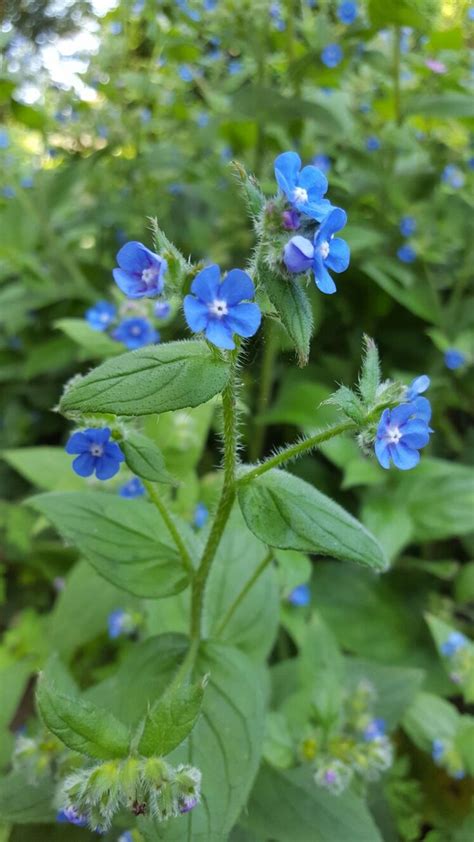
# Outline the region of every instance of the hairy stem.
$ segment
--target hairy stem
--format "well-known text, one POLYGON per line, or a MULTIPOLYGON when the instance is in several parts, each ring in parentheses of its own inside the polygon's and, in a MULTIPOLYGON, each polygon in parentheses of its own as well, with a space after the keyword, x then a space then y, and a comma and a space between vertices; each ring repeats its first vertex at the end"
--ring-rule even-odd
POLYGON ((259 564, 250 578, 233 601, 216 629, 216 636, 220 636, 223 630, 230 620, 239 606, 253 586, 270 563, 274 557, 273 549, 269 549, 267 553, 259 564))
POLYGON ((277 467, 310 451, 322 443, 331 439, 348 431, 356 430, 357 426, 353 421, 348 421, 337 424, 285 448, 246 473, 237 480, 236 485, 241 486, 246 484, 257 478, 272 469, 277 467))
MULTIPOLYGON (((277 351, 277 343, 273 324, 271 320, 267 320, 265 327, 263 352, 260 376, 260 381, 259 390, 256 407, 257 418, 264 413, 267 408, 270 399, 274 377, 274 364, 277 351)), ((250 461, 255 461, 260 457, 265 441, 266 426, 262 423, 256 423, 254 427, 249 449, 250 461)))
POLYGON ((153 483, 146 480, 142 480, 145 487, 152 502, 156 507, 160 513, 174 541, 181 556, 184 565, 189 575, 194 577, 194 568, 191 556, 181 536, 172 514, 168 509, 165 503, 162 499, 156 487, 153 483))

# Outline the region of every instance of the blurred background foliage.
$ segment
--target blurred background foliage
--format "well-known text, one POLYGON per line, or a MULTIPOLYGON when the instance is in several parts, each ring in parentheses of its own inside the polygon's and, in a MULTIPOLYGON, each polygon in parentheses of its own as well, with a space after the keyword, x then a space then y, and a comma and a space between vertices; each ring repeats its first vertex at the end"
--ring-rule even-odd
MULTIPOLYGON (((251 227, 228 164, 236 158, 257 175, 269 195, 275 191, 272 166, 276 154, 291 148, 328 171, 331 203, 347 209, 352 262, 332 298, 311 292, 316 328, 309 365, 299 370, 282 332, 250 343, 245 401, 253 456, 330 419, 330 410, 318 407, 337 382, 353 383, 358 371, 362 333, 372 335, 379 344, 386 376, 431 376, 435 435, 421 466, 407 475, 387 473, 349 442, 337 441, 292 468, 359 515, 385 546, 395 567, 380 580, 326 561, 312 566, 313 603, 345 652, 376 664, 422 671, 424 691, 450 700, 467 717, 473 689, 465 699, 450 678, 426 614, 468 633, 474 614, 472 366, 474 359, 473 226, 474 188, 474 7, 457 0, 360 0, 354 23, 342 23, 334 0, 207 0, 100 2, 8 1, 0 4, 0 175, 0 375, 2 392, 0 525, 3 535, 2 569, 8 596, 1 608, 5 636, 0 655, 2 698, 0 723, 5 739, 1 757, 6 765, 12 746, 7 727, 20 724, 29 713, 27 682, 51 649, 51 635, 66 635, 66 591, 57 599, 57 592, 76 555, 38 527, 37 517, 18 503, 32 488, 70 488, 78 485, 61 450, 67 431, 65 421, 53 411, 65 380, 123 346, 107 342, 84 322, 85 309, 104 297, 124 306, 110 278, 117 249, 128 239, 151 243, 148 217, 154 217, 183 253, 227 267, 244 266, 253 244, 251 227), (327 44, 339 44, 343 53, 336 67, 328 67, 321 55, 327 44), (460 351, 463 363, 454 370, 446 364, 448 350, 460 351), (408 239, 399 228, 404 216, 416 222, 408 239)), ((373 809, 387 839, 472 842, 474 829, 468 780, 454 782, 434 767, 422 735, 424 717, 414 715, 399 736, 400 757, 384 799, 373 809)), ((216 463, 216 440, 207 408, 169 431, 163 449, 177 469, 192 440, 195 457, 179 506, 190 519, 196 501, 206 499, 208 476, 216 463)), ((68 654, 85 683, 106 673, 117 654, 106 641, 106 618, 117 598, 102 585, 95 612, 69 620, 68 654)), ((302 645, 307 615, 285 605, 276 661, 302 645)), ((177 301, 169 317, 157 323, 164 339, 187 335, 177 301)), ((93 590, 76 566, 71 574, 85 606, 93 590)))

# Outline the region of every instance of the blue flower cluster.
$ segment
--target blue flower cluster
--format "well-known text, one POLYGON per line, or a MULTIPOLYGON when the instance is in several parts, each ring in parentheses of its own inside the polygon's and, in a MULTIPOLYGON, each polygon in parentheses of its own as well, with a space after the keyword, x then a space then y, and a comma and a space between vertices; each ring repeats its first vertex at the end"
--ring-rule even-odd
MULTIPOLYGON (((400 246, 397 252, 397 255, 400 261, 406 263, 411 263, 415 261, 417 256, 415 248, 410 243, 406 242, 400 246)), ((404 238, 408 238, 414 234, 417 228, 416 220, 410 216, 405 216, 401 218, 399 226, 400 232, 404 238)))
POLYGON ((384 409, 378 425, 374 446, 376 456, 381 466, 387 470, 392 462, 399 470, 408 470, 416 466, 420 459, 419 450, 428 444, 432 429, 428 426, 431 418, 431 404, 426 398, 419 396, 430 386, 430 381, 426 374, 414 379, 406 391, 405 398, 406 402, 399 405, 392 409, 384 409))
POLYGON ((286 244, 283 254, 283 260, 288 271, 297 274, 312 270, 317 287, 324 293, 329 294, 336 292, 336 286, 328 270, 339 273, 347 269, 350 259, 350 250, 348 244, 342 239, 334 236, 346 225, 347 215, 342 209, 332 206, 329 200, 324 197, 328 188, 327 178, 321 170, 312 165, 301 168, 301 158, 295 152, 286 152, 277 157, 275 164, 275 176, 280 189, 290 205, 290 211, 284 211, 283 226, 289 228, 289 214, 292 214, 293 222, 292 227, 295 231, 300 225, 300 215, 320 224, 314 230, 312 240, 297 234, 286 244))

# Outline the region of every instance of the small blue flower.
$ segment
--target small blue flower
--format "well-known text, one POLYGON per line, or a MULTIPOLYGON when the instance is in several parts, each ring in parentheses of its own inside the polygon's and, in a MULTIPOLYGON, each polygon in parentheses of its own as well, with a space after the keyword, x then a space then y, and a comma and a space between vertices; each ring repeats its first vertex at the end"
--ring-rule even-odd
POLYGON ((234 76, 239 74, 242 70, 242 62, 238 59, 231 59, 228 64, 228 71, 229 75, 234 76))
POLYGON ((117 639, 124 631, 124 622, 127 616, 127 612, 123 609, 116 609, 109 614, 107 622, 108 624, 108 635, 111 640, 117 639))
POLYGON ((366 143, 366 149, 369 151, 378 151, 381 147, 381 143, 379 139, 375 136, 371 136, 367 138, 366 143))
POLYGON ((235 348, 233 333, 246 338, 253 336, 259 328, 261 320, 261 313, 257 304, 247 302, 256 295, 252 279, 240 269, 232 269, 221 282, 220 267, 214 264, 201 271, 194 280, 191 287, 192 295, 187 295, 184 300, 184 311, 187 323, 193 332, 204 332, 207 339, 218 347, 229 350, 235 348))
POLYGON ((326 67, 330 68, 334 68, 339 65, 343 58, 343 50, 339 44, 334 43, 326 45, 321 53, 321 60, 326 67))
POLYGON ((154 297, 163 291, 165 274, 167 269, 167 262, 161 257, 152 252, 144 245, 134 240, 125 244, 119 251, 117 255, 118 268, 113 269, 113 277, 120 289, 130 298, 154 297))
POLYGON ((333 236, 346 225, 347 214, 340 208, 334 208, 321 224, 316 232, 314 239, 314 245, 307 239, 297 234, 284 248, 284 262, 289 272, 300 273, 312 268, 316 284, 320 291, 326 294, 332 294, 336 292, 336 286, 328 270, 338 273, 345 271, 348 267, 350 260, 350 249, 345 240, 333 236))
POLYGON ((474 156, 471 156, 467 161, 467 165, 470 170, 474 170, 474 156))
POLYGON ((410 244, 406 243, 399 247, 397 251, 397 257, 401 262, 409 264, 414 262, 417 258, 417 254, 414 248, 410 244))
POLYGON ((419 395, 425 392, 429 388, 430 384, 430 378, 426 375, 420 375, 412 381, 406 391, 405 398, 408 402, 415 400, 419 395))
POLYGON ((432 742, 431 754, 433 759, 437 764, 441 760, 445 752, 445 746, 442 740, 436 739, 432 742))
POLYGON ((2 129, 1 131, 0 129, 0 149, 5 149, 9 147, 10 142, 8 132, 2 129))
POLYGON ((472 6, 468 8, 467 12, 467 16, 469 21, 474 21, 474 6, 472 6))
POLYGON ((169 302, 165 300, 160 300, 155 303, 154 309, 154 314, 157 319, 164 319, 168 317, 171 310, 171 306, 169 302))
POLYGON ((131 831, 125 831, 125 832, 121 834, 118 838, 117 842, 133 842, 133 838, 132 833, 131 831))
POLYGON ((409 237, 413 235, 417 229, 417 225, 416 221, 413 217, 409 216, 405 216, 401 218, 399 227, 401 234, 405 237, 409 237))
POLYGON ((309 585, 305 584, 302 584, 297 586, 292 590, 288 596, 288 601, 293 605, 298 607, 302 607, 306 606, 310 603, 311 599, 311 593, 309 585))
POLYGON ((370 742, 379 739, 385 735, 386 728, 386 724, 384 719, 380 718, 375 718, 370 722, 364 730, 363 735, 365 741, 370 742))
POLYGON ((357 17, 358 11, 357 4, 351 0, 345 0, 339 4, 337 11, 337 15, 340 21, 345 24, 349 25, 353 23, 357 17))
POLYGON ((280 189, 294 208, 298 211, 318 221, 322 220, 332 208, 329 200, 323 198, 328 188, 328 183, 326 177, 317 167, 310 165, 301 169, 301 160, 298 154, 294 152, 285 152, 277 157, 274 164, 275 177, 280 189))
POLYGON ((3 197, 7 199, 11 199, 15 197, 16 193, 15 189, 12 186, 8 185, 2 188, 1 193, 3 197))
POLYGON ((203 5, 205 11, 213 11, 217 6, 218 0, 204 0, 203 5))
POLYGON ((121 34, 122 30, 122 25, 119 21, 114 21, 110 23, 109 29, 111 33, 112 34, 116 35, 121 34))
POLYGON ((120 469, 120 465, 124 460, 124 456, 118 444, 110 440, 111 430, 107 428, 93 429, 75 432, 69 439, 65 449, 68 454, 78 454, 72 465, 73 470, 81 477, 90 477, 94 472, 99 480, 107 480, 114 476, 120 469))
POLYGON ((468 645, 469 641, 463 634, 457 631, 453 631, 443 643, 440 647, 440 650, 443 655, 447 657, 451 657, 457 653, 460 650, 468 645))
POLYGON ((145 124, 149 123, 152 117, 152 111, 147 107, 143 107, 140 111, 140 119, 143 124, 145 124))
POLYGON ((189 83, 193 81, 194 77, 194 74, 191 68, 187 65, 180 65, 178 69, 178 74, 182 80, 189 83))
POLYGON ((182 801, 180 805, 180 813, 185 814, 191 811, 197 805, 198 801, 197 797, 190 796, 186 796, 182 801))
POLYGON ((132 350, 146 346, 160 341, 160 336, 153 326, 147 319, 140 317, 134 317, 123 320, 113 332, 112 337, 116 340, 124 343, 126 347, 132 350))
POLYGON ((145 487, 141 481, 138 477, 133 477, 122 485, 119 490, 119 494, 121 497, 130 499, 142 496, 146 493, 145 487))
POLYGON ((20 182, 22 188, 25 189, 29 189, 33 187, 34 181, 32 176, 28 176, 23 176, 20 182))
POLYGON ((275 2, 270 5, 269 13, 272 20, 275 28, 279 31, 284 31, 286 28, 286 24, 284 19, 282 16, 282 11, 280 3, 275 2))
POLYGON ((197 117, 197 125, 201 128, 205 128, 209 123, 209 115, 205 112, 201 112, 197 117))
POLYGON ((312 160, 312 164, 325 174, 329 172, 331 168, 331 161, 329 157, 325 154, 320 153, 314 156, 312 160))
POLYGON ((457 166, 453 164, 449 164, 445 166, 442 175, 442 181, 449 185, 454 189, 459 189, 463 187, 465 182, 465 177, 461 170, 457 166))
POLYGON ((87 827, 87 819, 83 816, 78 813, 72 806, 68 806, 58 812, 56 818, 58 823, 69 823, 81 827, 87 827))
POLYGON ((209 516, 209 512, 206 506, 200 501, 196 506, 194 512, 193 524, 195 528, 200 529, 204 526, 207 521, 209 516))
POLYGON ((466 356, 460 351, 454 348, 450 348, 445 352, 444 357, 445 365, 451 370, 455 370, 461 367, 466 361, 466 356))
POLYGON ((85 314, 85 318, 88 323, 94 330, 101 331, 105 331, 116 317, 116 307, 111 303, 104 300, 100 300, 92 307, 87 310, 85 314))
POLYGON ((382 414, 378 427, 374 445, 376 457, 383 468, 389 469, 391 459, 395 466, 401 470, 408 470, 416 466, 420 459, 419 450, 427 445, 432 431, 428 425, 431 415, 431 407, 427 398, 419 397, 412 402, 400 405, 391 410, 386 408, 382 414))

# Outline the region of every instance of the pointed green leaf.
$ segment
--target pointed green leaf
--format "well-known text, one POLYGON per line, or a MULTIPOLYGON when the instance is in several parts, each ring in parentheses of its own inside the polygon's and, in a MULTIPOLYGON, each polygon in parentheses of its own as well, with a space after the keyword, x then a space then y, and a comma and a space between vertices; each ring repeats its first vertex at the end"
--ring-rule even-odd
POLYGON ((308 360, 311 339, 313 332, 313 318, 311 304, 307 294, 299 282, 283 276, 272 270, 260 262, 257 272, 258 276, 286 331, 296 351, 300 365, 305 365, 308 360))
POLYGON ((159 448, 150 438, 137 432, 129 432, 127 436, 121 443, 121 448, 124 454, 126 462, 131 471, 139 477, 154 482, 172 483, 173 479, 166 469, 164 457, 159 448))
POLYGON ((204 692, 204 682, 192 685, 172 687, 156 702, 146 716, 141 737, 137 747, 141 755, 149 756, 156 755, 165 756, 182 743, 193 729, 196 723, 200 713, 204 692))

